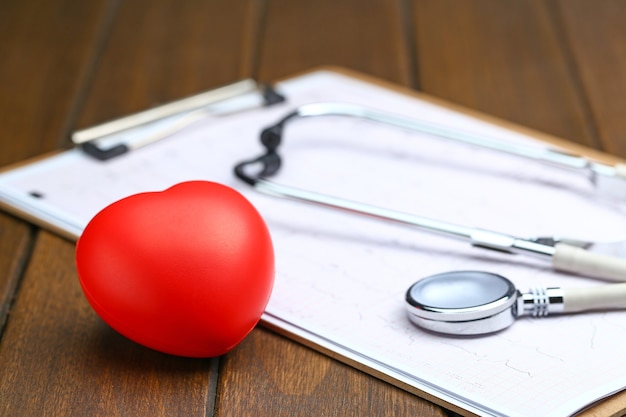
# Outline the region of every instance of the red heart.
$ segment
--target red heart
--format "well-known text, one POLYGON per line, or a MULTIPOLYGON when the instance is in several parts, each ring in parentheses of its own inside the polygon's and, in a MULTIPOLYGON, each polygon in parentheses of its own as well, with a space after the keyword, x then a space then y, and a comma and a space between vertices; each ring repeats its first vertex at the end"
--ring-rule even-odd
POLYGON ((176 185, 162 192, 140 193, 115 202, 98 213, 89 223, 77 243, 76 256, 77 269, 82 288, 90 304, 103 320, 120 333, 140 344, 165 353, 191 357, 210 357, 224 354, 238 344, 257 324, 268 302, 274 280, 274 255, 270 234, 264 221, 251 203, 235 190, 213 182, 195 181, 176 185))

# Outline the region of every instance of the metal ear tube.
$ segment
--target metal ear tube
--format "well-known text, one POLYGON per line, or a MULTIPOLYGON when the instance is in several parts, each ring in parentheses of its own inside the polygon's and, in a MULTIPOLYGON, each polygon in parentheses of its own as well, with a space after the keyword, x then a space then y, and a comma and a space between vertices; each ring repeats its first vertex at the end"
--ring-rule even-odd
POLYGON ((551 244, 539 239, 526 239, 494 231, 470 227, 373 206, 335 196, 313 192, 281 184, 267 179, 280 171, 282 158, 278 150, 284 138, 284 129, 287 124, 299 119, 318 116, 345 116, 361 118, 399 128, 429 133, 469 144, 483 147, 565 167, 587 169, 589 161, 548 149, 533 149, 494 142, 441 129, 405 118, 376 111, 359 106, 339 103, 321 103, 301 106, 261 132, 261 143, 266 150, 261 155, 241 162, 233 169, 238 178, 263 193, 349 212, 374 218, 399 223, 429 232, 467 241, 473 246, 511 254, 523 254, 549 260, 554 269, 580 275, 616 281, 626 281, 626 259, 596 253, 555 240, 551 244))
POLYGON ((605 198, 620 200, 626 200, 626 164, 620 164, 611 165, 603 163, 553 147, 524 145, 505 143, 496 139, 491 138, 421 120, 381 111, 363 106, 346 103, 328 102, 330 103, 313 103, 300 106, 275 126, 282 128, 288 120, 298 118, 328 116, 342 116, 359 118, 411 131, 426 133, 443 139, 455 142, 523 158, 546 164, 581 175, 589 180, 594 187, 596 195, 605 198))

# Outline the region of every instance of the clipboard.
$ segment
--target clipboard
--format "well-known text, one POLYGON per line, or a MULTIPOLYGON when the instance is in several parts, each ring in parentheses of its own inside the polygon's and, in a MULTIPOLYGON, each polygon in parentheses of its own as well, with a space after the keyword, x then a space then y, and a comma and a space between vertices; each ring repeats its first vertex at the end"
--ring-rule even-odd
MULTIPOLYGON (((0 176, 0 203, 5 209, 74 240, 91 216, 109 203, 135 192, 160 190, 180 181, 202 179, 219 181, 242 192, 266 218, 275 241, 278 261, 276 287, 261 323, 278 332, 406 390, 465 415, 569 415, 624 389, 626 380, 619 372, 626 364, 615 351, 626 342, 626 313, 599 313, 540 321, 524 320, 510 329, 492 337, 458 340, 427 334, 411 325, 402 307, 403 291, 419 277, 447 269, 480 268, 504 274, 522 286, 541 282, 553 285, 596 285, 592 280, 555 273, 532 261, 517 264, 498 254, 483 255, 457 243, 407 230, 260 195, 233 177, 232 166, 259 151, 258 133, 300 104, 324 101, 349 102, 418 117, 512 142, 549 144, 608 163, 618 163, 619 159, 345 69, 323 68, 278 81, 274 87, 287 100, 269 106, 226 115, 205 115, 159 141, 101 162, 78 147, 5 170, 0 176)), ((591 187, 584 179, 543 166, 528 166, 528 162, 446 142, 430 135, 414 135, 353 120, 308 121, 292 130, 284 179, 294 184, 397 206, 423 214, 491 225, 517 233, 581 234, 575 237, 612 240, 626 234, 626 220, 622 204, 595 201, 591 187), (586 225, 565 218, 564 213, 598 219, 586 225), (524 202, 521 194, 538 201, 524 202)), ((582 413, 612 415, 626 408, 626 394, 620 393, 582 413)))

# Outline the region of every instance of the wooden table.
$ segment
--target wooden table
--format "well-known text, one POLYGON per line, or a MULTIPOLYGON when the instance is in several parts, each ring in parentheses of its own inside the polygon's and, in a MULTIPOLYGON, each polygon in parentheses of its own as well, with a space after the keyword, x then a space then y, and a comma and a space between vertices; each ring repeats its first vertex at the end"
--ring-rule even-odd
MULTIPOLYGON (((341 65, 410 87, 527 126, 621 156, 626 157, 626 3, 620 1, 566 0, 535 1, 465 0, 212 0, 0 0, 0 167, 68 146, 70 131, 247 77, 270 81, 324 64, 341 65)), ((445 416, 452 413, 260 327, 235 350, 220 358, 196 360, 161 355, 131 343, 108 328, 90 309, 80 290, 74 265, 74 244, 8 214, 0 215, 0 416, 74 415, 79 416, 200 416, 395 415, 445 416)))

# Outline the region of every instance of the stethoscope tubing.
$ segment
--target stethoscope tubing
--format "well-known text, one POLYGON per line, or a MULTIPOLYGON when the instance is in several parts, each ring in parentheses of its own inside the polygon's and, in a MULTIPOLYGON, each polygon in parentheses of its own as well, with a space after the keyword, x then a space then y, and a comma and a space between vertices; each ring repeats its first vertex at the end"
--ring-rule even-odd
MULTIPOLYGON (((341 115, 364 118, 403 128, 412 128, 413 122, 409 119, 402 118, 348 104, 323 103, 302 106, 262 132, 261 141, 266 149, 266 153, 256 158, 239 163, 234 169, 236 176, 262 193, 341 210, 374 218, 404 224, 429 232, 467 241, 473 246, 512 254, 522 254, 550 260, 554 269, 580 275, 616 281, 626 281, 626 259, 596 253, 561 242, 552 245, 530 239, 525 239, 494 231, 464 226, 383 208, 281 184, 267 179, 278 172, 282 160, 277 152, 282 140, 282 131, 287 123, 298 118, 305 117, 333 115, 341 115), (251 167, 261 165, 261 170, 253 174, 247 172, 251 167)), ((547 149, 536 158, 544 161, 552 158, 556 161, 571 161, 570 165, 579 165, 588 166, 587 161, 547 149)), ((498 150, 505 151, 505 146, 499 146, 498 150)), ((414 126, 414 130, 425 130, 414 126)))
POLYGON ((284 119, 282 123, 297 117, 302 118, 320 116, 344 116, 360 118, 400 128, 433 135, 444 139, 529 159, 581 174, 591 181, 600 196, 612 198, 626 199, 626 165, 622 164, 610 165, 591 160, 585 157, 566 152, 558 149, 537 145, 533 146, 507 143, 468 132, 443 126, 428 122, 385 112, 363 106, 347 103, 334 103, 316 103, 303 105, 299 107, 290 115, 284 119))

